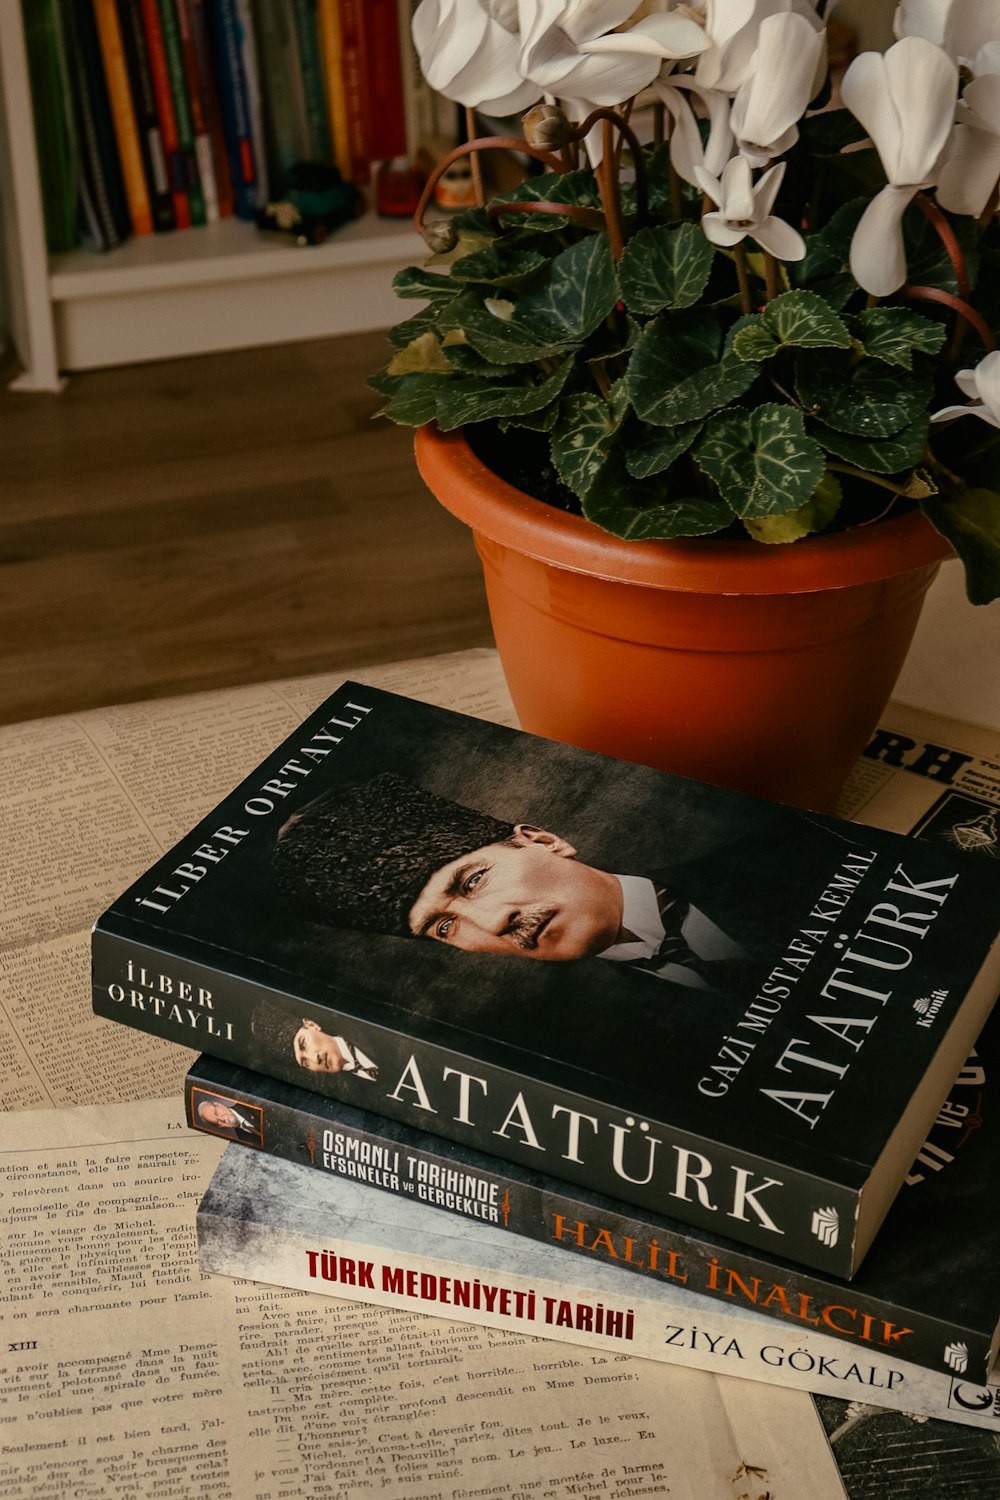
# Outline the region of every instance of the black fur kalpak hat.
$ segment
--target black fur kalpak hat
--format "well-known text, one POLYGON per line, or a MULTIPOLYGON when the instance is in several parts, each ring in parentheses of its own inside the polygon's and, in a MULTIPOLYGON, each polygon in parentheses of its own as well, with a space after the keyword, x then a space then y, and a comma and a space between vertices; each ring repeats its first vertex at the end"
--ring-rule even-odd
POLYGON ((303 1024, 301 1014, 284 1011, 266 997, 257 1004, 251 1019, 251 1060, 249 1065, 266 1071, 268 1064, 276 1058, 290 1059, 295 1056, 294 1041, 303 1024))
POLYGON ((459 804, 388 772, 370 781, 332 790, 313 801, 287 821, 279 833, 273 856, 275 875, 281 890, 313 920, 359 930, 409 935, 408 914, 432 873, 471 851, 510 838, 515 826, 459 804))

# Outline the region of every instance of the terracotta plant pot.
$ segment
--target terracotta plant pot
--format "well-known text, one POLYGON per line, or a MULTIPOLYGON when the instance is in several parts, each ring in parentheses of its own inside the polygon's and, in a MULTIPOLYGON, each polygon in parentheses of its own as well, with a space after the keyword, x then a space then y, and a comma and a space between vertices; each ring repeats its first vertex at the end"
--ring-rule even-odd
POLYGON ((416 461, 424 481, 443 505, 472 528, 483 567, 493 630, 506 679, 521 725, 526 731, 815 810, 828 808, 875 727, 901 668, 929 585, 950 547, 918 513, 815 540, 773 546, 727 541, 627 542, 534 499, 505 483, 480 463, 459 431, 444 434, 427 426, 416 431, 416 461))

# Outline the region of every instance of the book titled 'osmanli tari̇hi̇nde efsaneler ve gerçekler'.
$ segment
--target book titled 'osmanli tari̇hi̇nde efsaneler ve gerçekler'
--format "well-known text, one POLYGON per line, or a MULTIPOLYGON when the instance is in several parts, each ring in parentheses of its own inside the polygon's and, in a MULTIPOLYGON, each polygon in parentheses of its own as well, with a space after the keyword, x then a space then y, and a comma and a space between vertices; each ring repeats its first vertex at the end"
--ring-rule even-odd
POLYGON ((93 999, 97 1013, 563 1179, 839 1276, 854 1274, 991 1008, 1000 984, 1000 866, 957 849, 782 806, 600 756, 348 682, 100 917, 93 932, 93 999))

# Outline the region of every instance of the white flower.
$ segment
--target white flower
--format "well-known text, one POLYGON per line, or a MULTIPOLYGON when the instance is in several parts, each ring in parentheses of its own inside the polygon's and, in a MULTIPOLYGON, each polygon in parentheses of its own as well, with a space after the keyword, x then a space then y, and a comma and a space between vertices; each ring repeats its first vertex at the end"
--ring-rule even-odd
POLYGON ((786 167, 783 161, 768 170, 754 185, 750 165, 744 156, 734 156, 724 169, 720 182, 701 167, 694 169, 698 184, 717 206, 717 211, 706 213, 701 220, 704 233, 712 243, 725 247, 733 246, 749 236, 764 250, 782 261, 801 260, 807 251, 799 232, 771 213, 786 167))
POLYGON ((889 296, 903 284, 907 275, 902 230, 903 213, 918 191, 933 184, 941 157, 952 131, 958 88, 958 67, 942 48, 920 36, 905 36, 884 53, 865 52, 852 61, 842 81, 842 101, 868 131, 881 159, 889 183, 869 204, 852 239, 850 267, 858 284, 874 296, 889 296))
POLYGON ((413 16, 412 34, 424 76, 431 87, 449 99, 499 115, 520 112, 538 101, 540 90, 519 72, 516 0, 421 0, 413 16))
POLYGON ((934 422, 950 420, 966 415, 973 415, 1000 429, 1000 351, 993 351, 986 356, 975 369, 965 369, 956 374, 955 381, 962 393, 971 400, 978 398, 978 404, 946 407, 931 416, 930 420, 934 422))
POLYGON ((677 74, 664 69, 653 85, 653 90, 671 116, 670 157, 674 169, 683 180, 698 187, 695 168, 702 167, 713 177, 718 177, 733 153, 733 137, 730 125, 730 100, 727 93, 702 87, 691 74, 677 74), (709 122, 708 138, 703 142, 693 105, 686 97, 687 93, 693 95, 700 105, 709 122))
POLYGON ((704 31, 695 21, 680 13, 662 12, 644 16, 629 27, 625 26, 636 9, 635 0, 518 0, 521 47, 518 67, 523 77, 531 79, 539 91, 564 101, 585 102, 592 106, 615 107, 653 82, 664 59, 690 58, 708 46, 704 31))
POLYGON ((1000 74, 987 74, 970 81, 957 111, 957 122, 947 154, 939 175, 937 197, 941 206, 954 213, 977 216, 982 213, 1000 177, 1000 74))
POLYGON ((825 32, 816 30, 804 16, 790 12, 767 16, 760 24, 752 72, 736 93, 731 114, 731 127, 739 149, 755 167, 763 166, 774 157, 791 148, 798 138, 798 122, 818 88, 817 77, 822 78, 825 64, 825 32))
MULTIPOLYGON (((706 31, 711 45, 697 58, 696 76, 703 86, 734 94, 753 74, 760 29, 765 20, 779 14, 796 13, 808 21, 813 30, 821 33, 823 28, 811 0, 706 0, 706 31)), ((816 93, 823 79, 820 74, 812 92, 816 93)))
POLYGON ((897 37, 918 36, 942 46, 955 61, 970 68, 974 76, 999 71, 998 56, 1000 49, 1000 13, 994 0, 901 0, 894 17, 894 29, 897 37))

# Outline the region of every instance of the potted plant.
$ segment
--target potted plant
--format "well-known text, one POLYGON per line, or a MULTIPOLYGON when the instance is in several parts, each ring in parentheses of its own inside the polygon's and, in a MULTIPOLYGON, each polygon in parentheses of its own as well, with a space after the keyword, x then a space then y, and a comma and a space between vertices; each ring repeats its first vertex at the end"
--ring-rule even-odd
POLYGON ((991 0, 902 1, 889 48, 857 56, 831 88, 823 0, 601 0, 421 0, 412 29, 429 83, 473 113, 525 112, 520 135, 471 138, 437 166, 416 217, 432 252, 425 266, 400 272, 394 287, 420 306, 389 334, 395 352, 375 381, 390 419, 416 426, 418 467, 440 501, 474 528, 504 671, 525 729, 806 805, 828 806, 888 699, 937 564, 954 548, 965 566, 969 600, 983 604, 1000 593, 1000 305, 1000 20, 991 0), (463 155, 472 160, 478 206, 446 220, 424 221, 437 176, 463 155), (488 200, 481 185, 485 152, 517 149, 534 168, 519 187, 488 200))

